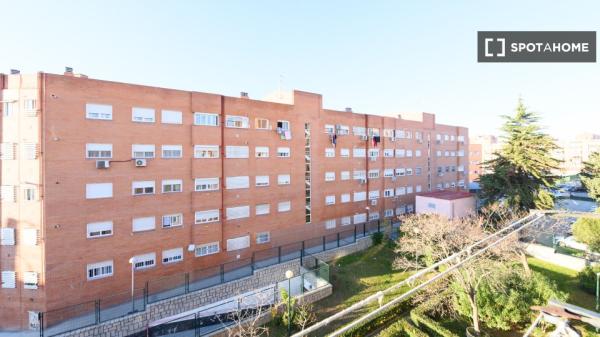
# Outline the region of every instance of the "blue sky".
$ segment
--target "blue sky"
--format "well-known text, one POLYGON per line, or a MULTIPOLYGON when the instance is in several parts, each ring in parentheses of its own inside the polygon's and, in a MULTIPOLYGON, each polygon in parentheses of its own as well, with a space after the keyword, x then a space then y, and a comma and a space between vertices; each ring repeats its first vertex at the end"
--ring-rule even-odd
POLYGON ((261 98, 278 88, 282 76, 284 89, 297 89, 321 93, 327 108, 342 109, 348 105, 358 112, 389 114, 411 111, 425 111, 436 113, 438 122, 468 126, 471 134, 496 133, 501 121, 499 115, 512 113, 520 94, 528 106, 542 115, 543 122, 554 136, 563 137, 579 132, 600 132, 600 64, 477 64, 476 59, 476 32, 482 30, 600 30, 600 2, 496 1, 209 1, 0 1, 3 28, 0 32, 0 71, 7 72, 11 67, 26 72, 44 71, 60 74, 66 65, 94 78, 233 95, 245 90, 254 98, 261 98))

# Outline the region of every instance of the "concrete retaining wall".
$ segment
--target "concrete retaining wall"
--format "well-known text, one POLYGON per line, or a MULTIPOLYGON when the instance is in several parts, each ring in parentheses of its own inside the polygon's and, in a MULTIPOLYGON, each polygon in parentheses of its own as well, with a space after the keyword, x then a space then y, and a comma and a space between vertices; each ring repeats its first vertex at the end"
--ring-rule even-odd
MULTIPOLYGON (((98 336, 123 337, 144 330, 149 322, 184 312, 205 305, 229 298, 239 294, 276 283, 285 279, 285 271, 291 270, 297 275, 300 270, 299 259, 255 270, 252 276, 233 281, 147 305, 146 311, 122 317, 96 325, 61 334, 62 337, 85 337, 98 336)), ((355 243, 345 246, 314 254, 318 258, 324 261, 328 261, 363 250, 371 246, 372 242, 370 237, 359 238, 355 243)), ((307 293, 303 296, 314 296, 314 301, 318 300, 331 294, 332 290, 329 286, 329 292, 323 291, 312 294, 313 292, 307 293)))
POLYGON ((555 253, 554 248, 536 244, 527 244, 525 248, 528 255, 537 258, 546 262, 577 271, 580 271, 584 269, 586 265, 586 260, 582 258, 577 257, 563 254, 555 253))

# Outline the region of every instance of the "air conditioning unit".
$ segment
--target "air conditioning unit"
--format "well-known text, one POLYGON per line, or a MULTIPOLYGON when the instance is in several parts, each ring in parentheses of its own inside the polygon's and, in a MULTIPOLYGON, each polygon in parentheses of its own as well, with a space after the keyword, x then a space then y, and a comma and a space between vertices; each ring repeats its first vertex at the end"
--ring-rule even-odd
POLYGON ((138 167, 146 167, 147 165, 147 160, 145 159, 135 159, 135 166, 138 167))
POLYGON ((110 161, 106 160, 97 160, 96 163, 96 168, 99 169, 106 169, 110 167, 110 161))
POLYGON ((369 139, 368 138, 366 135, 362 135, 361 137, 360 135, 360 140, 361 140, 365 141, 369 139))
POLYGON ((371 199, 371 205, 373 206, 377 205, 377 199, 373 199, 372 201, 371 199))
POLYGON ((187 251, 193 252, 195 249, 195 244, 189 244, 187 249, 189 250, 187 251))

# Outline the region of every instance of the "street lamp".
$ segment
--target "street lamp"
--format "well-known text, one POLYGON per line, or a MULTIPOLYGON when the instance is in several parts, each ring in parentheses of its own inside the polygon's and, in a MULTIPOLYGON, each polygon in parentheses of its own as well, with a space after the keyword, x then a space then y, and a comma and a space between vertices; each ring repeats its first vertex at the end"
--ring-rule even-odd
POLYGON ((287 314, 288 322, 287 333, 288 337, 291 336, 291 298, 292 294, 291 287, 291 278, 294 276, 293 271, 289 270, 285 271, 285 276, 288 280, 288 295, 287 314))
POLYGON ((600 272, 596 273, 596 311, 599 311, 600 307, 600 272))
POLYGON ((131 265, 131 294, 132 308, 132 312, 135 312, 135 308, 134 291, 134 280, 135 262, 135 257, 131 257, 129 260, 129 264, 131 265))

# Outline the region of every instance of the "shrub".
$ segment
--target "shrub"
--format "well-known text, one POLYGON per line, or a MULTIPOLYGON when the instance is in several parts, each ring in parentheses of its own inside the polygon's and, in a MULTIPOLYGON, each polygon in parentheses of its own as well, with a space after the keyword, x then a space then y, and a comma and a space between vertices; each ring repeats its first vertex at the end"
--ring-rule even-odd
POLYGON ((402 320, 397 321, 385 329, 381 331, 378 337, 427 337, 428 335, 415 327, 409 322, 405 319, 400 319, 402 320))
POLYGON ((578 273, 577 275, 580 288, 585 291, 591 294, 595 294, 596 290, 596 273, 600 272, 600 266, 590 267, 592 266, 587 266, 585 269, 578 273))
POLYGON ((579 218, 573 225, 573 234, 576 240, 583 243, 587 244, 591 251, 600 251, 600 219, 588 218, 579 218))
POLYGON ((384 234, 381 232, 376 232, 371 236, 372 240, 372 244, 374 245, 378 245, 382 243, 383 242, 384 234))

